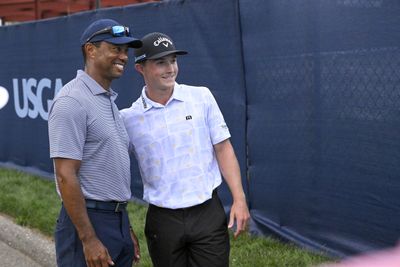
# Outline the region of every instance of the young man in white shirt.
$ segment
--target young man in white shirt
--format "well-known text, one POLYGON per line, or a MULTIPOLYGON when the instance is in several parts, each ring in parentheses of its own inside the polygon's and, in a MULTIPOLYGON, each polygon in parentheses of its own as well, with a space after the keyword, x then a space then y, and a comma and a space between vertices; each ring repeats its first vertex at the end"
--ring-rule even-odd
POLYGON ((135 50, 135 68, 143 76, 145 83, 141 96, 131 107, 122 110, 121 114, 139 165, 144 187, 144 200, 150 203, 146 219, 145 232, 149 250, 154 266, 173 267, 199 266, 218 267, 229 266, 229 238, 228 229, 236 223, 235 237, 244 231, 250 217, 242 185, 239 165, 232 146, 229 140, 230 134, 221 112, 213 96, 208 88, 191 86, 176 83, 178 72, 177 55, 185 55, 186 51, 176 49, 172 39, 165 34, 154 32, 142 38, 143 47, 135 50), (229 224, 217 193, 217 187, 222 183, 221 172, 233 196, 233 204, 231 208, 229 224))

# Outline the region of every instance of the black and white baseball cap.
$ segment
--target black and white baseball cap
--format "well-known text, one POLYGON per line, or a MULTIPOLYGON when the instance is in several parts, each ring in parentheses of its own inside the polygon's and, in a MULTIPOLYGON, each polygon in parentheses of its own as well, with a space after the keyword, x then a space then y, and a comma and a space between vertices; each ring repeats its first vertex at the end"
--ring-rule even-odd
POLYGON ((184 55, 189 53, 183 50, 177 50, 171 38, 165 34, 157 32, 152 33, 148 34, 141 39, 142 43, 142 47, 134 50, 135 58, 135 64, 149 59, 157 59, 171 54, 184 55))

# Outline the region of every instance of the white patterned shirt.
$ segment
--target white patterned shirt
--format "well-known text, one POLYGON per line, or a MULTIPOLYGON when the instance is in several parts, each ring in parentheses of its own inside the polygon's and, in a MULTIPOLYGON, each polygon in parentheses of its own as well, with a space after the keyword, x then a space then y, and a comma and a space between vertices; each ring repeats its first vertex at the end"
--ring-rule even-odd
POLYGON ((156 206, 174 209, 189 207, 202 203, 212 197, 212 191, 221 184, 222 180, 213 145, 217 144, 229 138, 230 134, 220 110, 213 96, 208 88, 190 86, 176 83, 171 97, 164 106, 149 99, 146 95, 144 86, 141 96, 130 108, 121 110, 121 115, 128 133, 134 153, 138 161, 144 187, 143 199, 156 206))

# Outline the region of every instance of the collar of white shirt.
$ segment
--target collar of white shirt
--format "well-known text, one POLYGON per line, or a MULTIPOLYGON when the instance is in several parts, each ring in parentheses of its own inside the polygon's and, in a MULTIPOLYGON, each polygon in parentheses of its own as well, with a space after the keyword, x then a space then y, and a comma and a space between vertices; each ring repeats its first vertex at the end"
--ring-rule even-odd
POLYGON ((186 96, 182 85, 175 83, 174 89, 172 95, 165 105, 155 102, 148 98, 146 94, 146 86, 143 87, 141 97, 142 102, 143 106, 143 112, 145 112, 150 109, 154 107, 155 108, 163 108, 168 105, 171 101, 176 100, 181 101, 185 101, 185 96, 186 96))

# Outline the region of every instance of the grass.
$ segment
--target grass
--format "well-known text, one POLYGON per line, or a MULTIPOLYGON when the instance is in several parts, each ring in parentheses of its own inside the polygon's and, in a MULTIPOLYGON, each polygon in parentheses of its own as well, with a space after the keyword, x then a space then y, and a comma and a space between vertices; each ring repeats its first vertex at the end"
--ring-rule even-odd
MULTIPOLYGON (((54 231, 55 223, 61 204, 60 200, 56 192, 54 182, 42 179, 39 177, 8 169, 0 169, 0 212, 13 217, 18 224, 36 229, 48 236, 52 236, 54 231)), ((332 261, 327 257, 322 255, 309 252, 290 244, 283 243, 268 237, 264 238, 260 237, 255 237, 248 234, 244 234, 234 241, 231 237, 231 246, 230 267, 303 267, 314 266, 324 262, 332 261)), ((144 267, 148 267, 152 266, 148 253, 144 233, 144 223, 147 207, 134 203, 130 203, 128 207, 129 217, 141 244, 141 262, 139 266, 144 267)))

